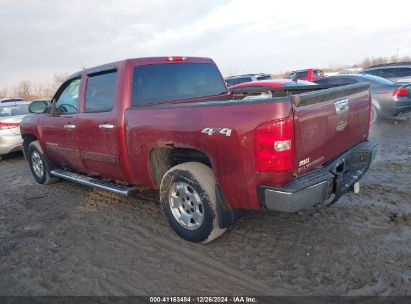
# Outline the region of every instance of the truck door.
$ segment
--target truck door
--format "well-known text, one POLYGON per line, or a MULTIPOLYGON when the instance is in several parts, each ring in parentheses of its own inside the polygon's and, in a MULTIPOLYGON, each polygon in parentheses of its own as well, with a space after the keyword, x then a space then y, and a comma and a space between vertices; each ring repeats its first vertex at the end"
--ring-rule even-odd
POLYGON ((78 78, 69 80, 60 87, 54 99, 54 106, 51 114, 41 118, 43 140, 47 154, 53 164, 79 171, 83 168, 78 148, 78 140, 76 131, 77 113, 79 102, 80 83, 81 79, 78 78))
POLYGON ((119 83, 116 70, 106 70, 106 71, 88 74, 86 78, 86 89, 84 101, 83 110, 78 116, 77 130, 79 139, 79 144, 80 154, 88 174, 100 176, 114 180, 124 180, 125 178, 120 166, 120 143, 123 128, 119 123, 119 114, 116 99, 116 94, 119 83))

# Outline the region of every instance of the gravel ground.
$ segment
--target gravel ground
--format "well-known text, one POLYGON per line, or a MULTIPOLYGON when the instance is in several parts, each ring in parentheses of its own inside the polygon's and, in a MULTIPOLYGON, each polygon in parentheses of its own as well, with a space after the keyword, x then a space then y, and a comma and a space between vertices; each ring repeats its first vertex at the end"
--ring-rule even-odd
POLYGON ((362 181, 361 193, 348 193, 336 204, 329 207, 320 206, 295 214, 286 214, 264 211, 244 211, 237 224, 216 241, 206 245, 193 244, 179 239, 169 227, 162 213, 155 193, 146 192, 139 198, 126 198, 64 181, 48 186, 39 185, 34 182, 27 164, 20 153, 8 156, 0 165, 0 295, 247 295, 411 295, 411 121, 384 121, 373 127, 372 136, 380 142, 379 156, 362 181))

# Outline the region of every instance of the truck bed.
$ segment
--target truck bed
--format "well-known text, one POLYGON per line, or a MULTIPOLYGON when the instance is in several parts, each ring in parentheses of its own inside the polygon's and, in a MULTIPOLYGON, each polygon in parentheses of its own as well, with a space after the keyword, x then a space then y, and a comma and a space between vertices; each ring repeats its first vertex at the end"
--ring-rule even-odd
POLYGON ((332 88, 320 86, 299 88, 276 89, 272 91, 281 96, 270 99, 250 100, 240 100, 232 99, 192 102, 169 103, 131 107, 126 110, 124 119, 127 123, 126 138, 129 158, 128 162, 135 168, 140 168, 130 178, 130 183, 151 187, 158 187, 158 183, 151 176, 150 152, 159 147, 166 149, 178 147, 198 150, 209 156, 210 164, 215 172, 228 205, 237 208, 259 208, 256 189, 259 184, 278 186, 284 185, 296 177, 321 165, 366 139, 368 135, 369 103, 368 85, 350 85, 332 88), (295 145, 295 169, 285 172, 257 172, 255 167, 254 150, 254 132, 256 127, 264 123, 294 116, 295 145), (231 129, 230 136, 215 133, 211 135, 201 131, 207 129, 231 129), (336 102, 348 99, 348 107, 341 108, 337 115, 336 102), (237 187, 240 180, 244 187, 237 187))

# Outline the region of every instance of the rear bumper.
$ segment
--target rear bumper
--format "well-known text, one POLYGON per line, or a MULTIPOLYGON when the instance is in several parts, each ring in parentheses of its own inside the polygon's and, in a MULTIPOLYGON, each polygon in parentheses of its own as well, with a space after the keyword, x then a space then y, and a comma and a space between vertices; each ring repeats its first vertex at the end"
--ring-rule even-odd
POLYGON ((401 114, 406 113, 411 111, 411 99, 406 99, 404 100, 398 100, 393 110, 393 115, 395 116, 401 114))
POLYGON ((355 182, 359 181, 366 172, 377 154, 377 143, 368 141, 365 141, 346 152, 323 166, 296 178, 284 186, 279 188, 264 185, 258 186, 258 194, 261 207, 267 209, 284 212, 294 212, 311 207, 317 204, 329 200, 333 202, 337 201, 340 197, 350 189, 355 182))
POLYGON ((22 140, 21 135, 12 133, 10 130, 1 130, 0 133, 0 155, 8 154, 9 153, 15 151, 21 150, 21 148, 22 140))

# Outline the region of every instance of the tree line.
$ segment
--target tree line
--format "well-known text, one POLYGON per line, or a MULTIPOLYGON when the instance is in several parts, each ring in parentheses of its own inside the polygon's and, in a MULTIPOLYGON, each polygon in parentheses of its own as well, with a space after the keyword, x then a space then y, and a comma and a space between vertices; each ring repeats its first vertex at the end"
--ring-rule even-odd
POLYGON ((52 80, 48 82, 38 83, 34 83, 28 80, 23 80, 14 86, 7 88, 0 88, 0 99, 6 98, 19 97, 25 100, 32 100, 44 98, 51 98, 59 87, 68 76, 68 73, 54 73, 52 80))

